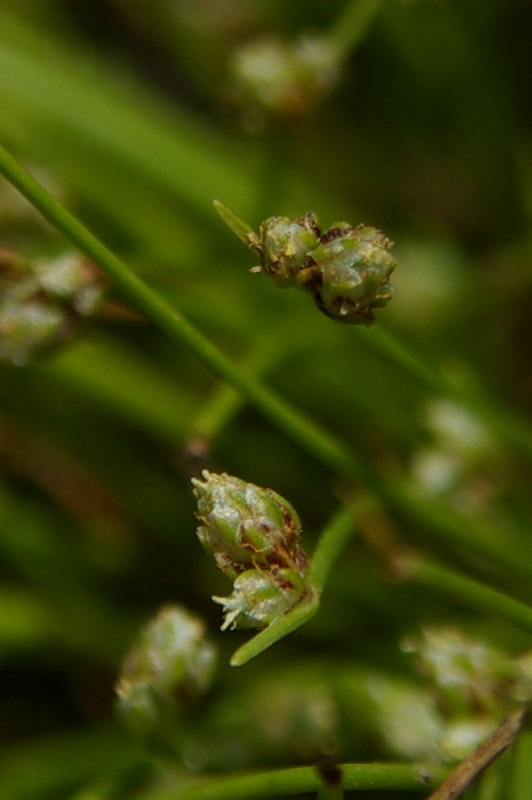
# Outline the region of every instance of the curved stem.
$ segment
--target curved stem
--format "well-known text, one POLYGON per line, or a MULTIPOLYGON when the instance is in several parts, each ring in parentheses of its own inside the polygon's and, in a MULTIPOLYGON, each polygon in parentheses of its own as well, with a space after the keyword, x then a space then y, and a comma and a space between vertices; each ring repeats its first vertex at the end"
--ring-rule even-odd
POLYGON ((292 609, 280 617, 250 639, 234 653, 230 661, 231 666, 242 666, 277 642, 305 624, 316 612, 319 606, 319 596, 311 589, 308 595, 292 609))
POLYGON ((307 580, 310 586, 310 592, 305 599, 262 631, 258 633, 236 651, 230 661, 232 666, 241 666, 310 620, 318 610, 320 597, 327 577, 341 551, 353 533, 357 513, 376 501, 372 495, 365 495, 357 504, 348 508, 340 508, 333 516, 320 535, 316 549, 310 563, 307 574, 307 580))

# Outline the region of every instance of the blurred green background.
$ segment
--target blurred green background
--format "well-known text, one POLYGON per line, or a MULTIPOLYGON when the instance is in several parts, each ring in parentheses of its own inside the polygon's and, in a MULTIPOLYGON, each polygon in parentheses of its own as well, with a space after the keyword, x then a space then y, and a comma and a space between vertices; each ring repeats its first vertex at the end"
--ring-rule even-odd
MULTIPOLYGON (((247 95, 233 72, 237 52, 262 38, 292 41, 306 33, 341 38, 341 20, 359 3, 210 0, 0 1, 0 136, 5 145, 90 229, 236 361, 256 373, 388 476, 406 476, 423 492, 436 495, 465 516, 508 524, 529 549, 530 466, 499 439, 450 435, 436 397, 371 348, 371 331, 336 325, 318 312, 302 293, 279 291, 263 277, 248 274, 254 258, 223 225, 211 207, 217 197, 253 226, 269 215, 299 216, 313 209, 326 227, 335 220, 376 225, 396 242, 395 298, 376 320, 444 374, 493 396, 508 414, 528 415, 532 401, 530 364, 532 295, 531 5, 525 0, 388 0, 374 5, 358 35, 347 40, 336 78, 308 104, 299 98, 272 112, 247 95)), ((122 658, 138 629, 163 603, 177 602, 204 616, 223 654, 204 741, 216 740, 216 716, 236 732, 232 752, 219 754, 212 742, 198 762, 226 769, 303 762, 309 757, 295 732, 276 746, 249 741, 253 723, 236 719, 234 698, 275 686, 275 672, 289 664, 297 682, 310 671, 315 651, 338 668, 386 669, 397 676, 414 674, 396 643, 424 623, 452 619, 480 628, 489 639, 515 653, 528 645, 524 637, 408 586, 389 583, 368 547, 358 538, 336 569, 315 621, 247 667, 231 671, 226 660, 245 634, 219 634, 220 610, 209 598, 229 588, 197 544, 190 480, 204 465, 280 491, 299 510, 309 551, 347 487, 344 482, 232 395, 189 353, 175 345, 112 291, 108 305, 68 345, 26 367, 2 365, 0 387, 0 798, 97 797, 101 784, 128 798, 159 776, 113 721, 113 687, 122 658)), ((0 185, 0 246, 32 255, 52 255, 71 248, 2 181, 0 185)), ((360 728, 340 754, 356 760, 386 757, 387 751, 360 728)), ((403 518, 398 534, 409 542, 422 541, 425 533, 403 518)), ((452 560, 465 556, 441 543, 432 550, 452 560)))

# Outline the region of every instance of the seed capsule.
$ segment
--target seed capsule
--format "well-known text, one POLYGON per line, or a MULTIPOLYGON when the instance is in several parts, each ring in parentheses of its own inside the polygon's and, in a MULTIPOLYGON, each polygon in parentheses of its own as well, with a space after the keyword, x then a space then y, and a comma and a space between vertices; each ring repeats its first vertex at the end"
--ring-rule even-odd
POLYGON ((263 488, 226 474, 215 474, 204 470, 204 481, 193 479, 194 491, 198 500, 197 515, 203 524, 196 530, 203 547, 214 556, 217 566, 232 581, 242 572, 252 567, 268 570, 273 566, 290 568, 302 571, 306 568, 307 558, 299 543, 301 524, 296 511, 287 501, 271 489, 263 488))
POLYGON ((277 286, 284 288, 298 288, 310 293, 320 311, 331 318, 344 323, 370 325, 374 322, 373 309, 386 305, 393 295, 390 277, 397 264, 390 253, 393 243, 378 229, 363 225, 354 228, 346 222, 336 223, 322 234, 315 214, 309 211, 301 218, 271 217, 262 222, 257 233, 219 202, 215 200, 215 207, 224 221, 243 242, 259 256, 260 266, 252 268, 251 272, 265 272, 277 286))
POLYGON ((354 229, 346 223, 340 223, 331 227, 321 238, 321 243, 312 251, 312 257, 321 276, 321 286, 313 291, 315 301, 320 310, 328 316, 345 323, 371 325, 374 320, 373 308, 384 306, 393 297, 393 289, 388 281, 397 263, 389 253, 392 244, 382 232, 374 228, 361 225, 354 229))
POLYGON ((293 220, 287 217, 271 217, 262 222, 259 228, 258 242, 255 246, 261 260, 261 268, 274 282, 278 286, 284 288, 304 288, 310 277, 309 269, 312 265, 311 253, 318 244, 319 240, 319 231, 316 215, 309 211, 303 218, 293 220))

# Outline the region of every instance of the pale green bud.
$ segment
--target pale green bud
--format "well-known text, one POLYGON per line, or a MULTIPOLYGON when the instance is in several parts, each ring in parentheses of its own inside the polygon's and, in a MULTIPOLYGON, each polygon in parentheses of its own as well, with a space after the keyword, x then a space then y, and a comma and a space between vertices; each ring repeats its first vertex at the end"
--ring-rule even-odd
POLYGON ((449 721, 442 734, 440 741, 440 746, 445 759, 451 761, 462 760, 472 753, 493 731, 499 721, 497 717, 480 715, 478 716, 469 716, 465 718, 459 718, 449 721))
POLYGON ((225 617, 221 629, 248 628, 252 627, 261 628, 265 627, 295 606, 306 594, 307 588, 304 578, 292 569, 281 569, 264 572, 256 568, 241 573, 234 581, 232 594, 228 598, 216 597, 211 599, 224 606, 225 617))
POLYGON ((393 245, 382 232, 374 228, 362 225, 354 229, 346 223, 339 223, 332 226, 321 238, 320 243, 313 251, 311 255, 321 276, 321 285, 313 291, 314 299, 320 310, 328 316, 345 323, 371 325, 374 320, 373 308, 385 306, 394 294, 389 281, 396 264, 389 251, 393 245))
POLYGON ((163 743, 179 730, 182 713, 190 703, 206 692, 212 680, 215 666, 215 649, 205 637, 205 626, 201 620, 179 606, 168 606, 161 609, 157 615, 141 632, 124 662, 120 678, 116 688, 118 713, 128 729, 146 743, 163 743))
POLYGON ((319 232, 317 218, 312 212, 308 212, 302 219, 291 219, 287 217, 270 217, 261 223, 257 243, 254 247, 261 257, 261 269, 279 286, 283 288, 297 287, 302 288, 309 278, 309 267, 313 267, 309 255, 318 244, 319 232))
POLYGON ((515 676, 515 665, 508 655, 492 645, 476 637, 472 637, 454 627, 426 628, 418 637, 409 639, 404 643, 403 650, 415 653, 419 669, 433 689, 434 694, 444 712, 450 715, 475 716, 480 712, 496 717, 505 711, 503 698, 507 692, 509 681, 515 676))
POLYGON ((347 676, 346 688, 350 690, 346 699, 347 713, 351 712, 361 716, 366 726, 381 740, 387 751, 404 758, 437 761, 441 758, 441 749, 439 743, 444 727, 444 720, 431 699, 423 689, 399 678, 376 672, 371 672, 367 674, 347 676))
POLYGON ((82 257, 72 254, 64 255, 54 260, 27 261, 8 251, 0 251, 0 361, 9 361, 16 365, 24 365, 36 356, 49 350, 71 337, 79 318, 95 313, 103 299, 104 285, 101 277, 94 266, 82 257))
POLYGON ((294 42, 287 42, 273 38, 261 39, 245 45, 238 50, 233 58, 234 95, 243 110, 243 123, 250 130, 259 130, 267 120, 275 117, 294 119, 302 116, 312 109, 318 99, 333 88, 338 79, 340 56, 338 51, 329 39, 305 36, 294 42))
POLYGON ((287 501, 271 489, 263 488, 226 474, 214 474, 205 470, 202 474, 205 481, 193 479, 194 491, 197 498, 197 515, 202 523, 196 532, 205 550, 212 553, 218 566, 229 579, 233 580, 242 572, 251 568, 256 568, 267 571, 273 567, 293 569, 301 573, 306 569, 307 557, 299 543, 301 524, 296 511, 287 501))

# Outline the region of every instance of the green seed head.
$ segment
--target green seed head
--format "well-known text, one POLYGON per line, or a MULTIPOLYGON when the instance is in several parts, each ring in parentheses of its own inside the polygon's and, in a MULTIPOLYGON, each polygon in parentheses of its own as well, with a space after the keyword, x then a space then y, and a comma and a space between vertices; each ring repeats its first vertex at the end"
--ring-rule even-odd
POLYGON ((363 225, 354 228, 346 222, 336 223, 322 234, 315 213, 309 212, 299 219, 278 216, 268 218, 262 222, 257 233, 217 200, 214 205, 221 217, 234 232, 260 258, 260 266, 252 268, 252 272, 264 271, 277 286, 284 288, 299 288, 309 293, 320 310, 329 317, 344 323, 370 325, 374 322, 374 309, 386 305, 393 295, 390 277, 397 263, 390 254, 393 243, 378 229, 363 225))
POLYGON ((279 286, 283 288, 297 287, 304 288, 309 261, 310 253, 318 244, 319 232, 317 218, 312 212, 308 212, 305 216, 299 219, 291 219, 287 217, 271 217, 262 222, 259 228, 258 244, 256 248, 260 257, 262 270, 279 286))
POLYGON ((307 592, 306 571, 308 559, 299 541, 301 528, 298 514, 286 500, 270 489, 262 488, 225 474, 218 475, 203 471, 204 481, 193 480, 198 506, 197 514, 202 524, 197 533, 205 549, 214 555, 216 564, 233 583, 233 593, 227 598, 213 597, 214 601, 224 606, 225 616, 222 628, 265 627, 292 608, 307 592))
POLYGON ((104 284, 96 268, 85 259, 75 254, 67 254, 52 260, 27 261, 3 249, 0 253, 0 361, 7 361, 19 366, 24 365, 40 354, 47 352, 73 336, 79 318, 89 316, 97 311, 104 294, 104 284))
POLYGON ((339 223, 331 227, 321 238, 320 244, 313 250, 312 257, 321 276, 321 285, 313 291, 315 302, 323 313, 332 318, 345 323, 370 325, 374 320, 373 308, 385 306, 394 294, 389 281, 396 264, 390 252, 392 244, 381 231, 371 227, 359 226, 354 229, 346 223, 339 223))
POLYGON ((204 481, 193 479, 194 489, 197 499, 197 515, 202 524, 196 532, 206 551, 212 553, 218 566, 231 581, 241 573, 251 568, 269 570, 272 566, 292 568, 302 572, 306 568, 307 558, 299 543, 301 527, 297 513, 287 501, 271 489, 261 488, 226 474, 214 474, 204 470, 203 475, 204 481))
POLYGON ((419 669, 431 687, 433 695, 439 705, 448 715, 473 717, 480 713, 490 715, 503 713, 504 697, 508 693, 509 683, 517 674, 511 657, 496 647, 476 637, 470 636, 457 628, 444 626, 439 628, 425 628, 419 636, 406 640, 404 649, 415 654, 419 669))
POLYGON ((290 42, 270 37, 250 42, 236 51, 232 64, 233 82, 233 94, 242 110, 242 121, 247 130, 258 131, 271 119, 295 120, 310 112, 322 96, 331 91, 340 76, 340 54, 328 38, 304 35, 298 41, 290 42))
POLYGON ((159 740, 170 734, 170 729, 178 724, 184 710, 193 701, 206 692, 212 680, 215 666, 215 649, 205 638, 205 626, 201 620, 179 606, 163 607, 158 614, 141 632, 124 662, 116 689, 118 714, 133 734, 145 740, 159 740))
POLYGON ((241 573, 234 582, 233 591, 229 598, 213 597, 213 600, 223 606, 225 614, 222 630, 238 628, 264 628, 296 605, 304 596, 307 588, 304 578, 296 571, 289 569, 282 569, 265 572, 258 569, 252 569, 241 573))

